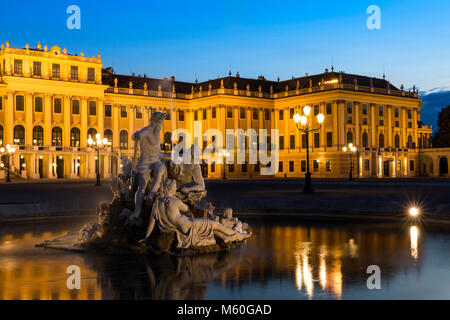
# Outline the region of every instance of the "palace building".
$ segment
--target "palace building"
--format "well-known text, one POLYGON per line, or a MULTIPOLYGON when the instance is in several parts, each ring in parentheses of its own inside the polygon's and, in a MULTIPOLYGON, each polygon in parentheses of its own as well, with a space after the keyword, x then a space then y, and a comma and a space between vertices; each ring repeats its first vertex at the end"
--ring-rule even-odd
MULTIPOLYGON (((192 83, 176 81, 174 77, 161 79, 115 74, 112 68, 102 68, 101 56, 86 57, 82 51, 79 55, 69 54, 58 46, 49 47, 38 44, 36 48, 13 48, 8 41, 0 49, 0 144, 14 146, 15 152, 1 155, 3 170, 9 164, 15 175, 27 179, 52 178, 95 178, 97 164, 104 179, 118 173, 121 155, 133 156, 132 133, 148 124, 152 111, 163 111, 171 116, 165 120, 161 137, 162 150, 170 151, 172 147, 171 132, 181 127, 193 133, 195 121, 201 121, 203 131, 216 127, 226 136, 226 129, 279 129, 279 171, 275 177, 302 177, 306 170, 306 136, 299 132, 293 119, 294 114, 301 113, 304 106, 309 105, 312 109, 309 121, 312 127, 319 126, 314 116, 321 113, 326 117, 319 130, 309 135, 310 165, 313 177, 347 177, 352 164, 354 177, 388 177, 439 176, 444 159, 448 160, 449 150, 431 148, 432 128, 420 122, 421 101, 417 90, 407 91, 402 86, 397 88, 387 80, 326 70, 324 73, 281 81, 270 81, 261 76, 256 79, 243 78, 238 74, 212 80, 192 83), (111 143, 98 151, 87 143, 98 134, 111 143), (352 155, 344 151, 349 142, 357 149, 352 155)), ((227 178, 260 178, 260 164, 240 164, 202 163, 204 177, 219 178, 225 174, 227 178)), ((203 147, 212 141, 203 141, 203 147)))

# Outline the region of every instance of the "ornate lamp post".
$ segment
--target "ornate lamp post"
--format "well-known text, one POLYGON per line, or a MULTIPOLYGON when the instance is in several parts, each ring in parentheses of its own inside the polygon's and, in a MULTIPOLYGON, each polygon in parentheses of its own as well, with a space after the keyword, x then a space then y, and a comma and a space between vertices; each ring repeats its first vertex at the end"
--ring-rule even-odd
POLYGON ((94 140, 90 137, 88 140, 88 145, 96 150, 97 154, 96 161, 96 182, 95 186, 101 186, 100 177, 100 170, 99 166, 100 156, 100 150, 106 149, 107 147, 111 145, 111 142, 106 138, 101 139, 101 135, 100 134, 96 134, 95 138, 97 139, 95 140, 94 140))
POLYGON ((357 148, 352 145, 354 144, 350 143, 349 145, 343 148, 344 153, 345 152, 349 152, 350 153, 349 176, 349 180, 352 181, 353 181, 353 175, 352 177, 353 169, 353 155, 357 150, 357 148))
POLYGON ((6 149, 2 147, 1 149, 0 147, 0 152, 3 154, 6 150, 7 158, 7 175, 6 182, 11 182, 10 173, 10 171, 11 155, 15 152, 15 148, 8 144, 7 146, 6 144, 6 149))
POLYGON ((226 164, 226 160, 225 160, 230 154, 226 149, 222 149, 222 151, 220 151, 218 155, 224 160, 222 160, 223 164, 223 180, 227 179, 226 178, 226 167, 225 169, 226 164))
POLYGON ((306 134, 306 140, 307 162, 307 171, 305 175, 305 186, 302 193, 313 193, 314 191, 311 186, 311 177, 309 161, 309 133, 316 131, 319 131, 324 120, 325 116, 321 113, 317 115, 317 120, 319 124, 319 128, 313 128, 309 127, 308 121, 308 117, 310 116, 311 111, 311 107, 305 106, 303 109, 303 117, 296 113, 294 116, 294 120, 296 124, 298 130, 306 134))

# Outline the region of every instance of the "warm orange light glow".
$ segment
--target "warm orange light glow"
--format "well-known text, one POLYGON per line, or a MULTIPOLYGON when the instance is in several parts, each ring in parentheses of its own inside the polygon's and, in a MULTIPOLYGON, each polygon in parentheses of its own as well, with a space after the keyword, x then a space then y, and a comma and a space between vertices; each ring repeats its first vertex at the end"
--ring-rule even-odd
POLYGON ((409 209, 409 213, 412 217, 416 217, 420 215, 420 210, 416 207, 412 207, 409 209))

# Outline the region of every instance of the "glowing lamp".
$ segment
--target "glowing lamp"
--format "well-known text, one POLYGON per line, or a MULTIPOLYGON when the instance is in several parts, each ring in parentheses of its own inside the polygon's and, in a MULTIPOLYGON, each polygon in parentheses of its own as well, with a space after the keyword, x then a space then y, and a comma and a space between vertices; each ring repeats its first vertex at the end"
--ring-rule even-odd
POLYGON ((303 113, 305 116, 309 116, 311 111, 311 107, 309 106, 305 106, 303 109, 303 113))
POLYGON ((306 116, 302 116, 300 120, 301 123, 304 127, 306 125, 307 121, 307 117, 306 116))
POLYGON ((419 216, 420 214, 420 210, 416 207, 411 207, 409 210, 409 212, 410 216, 415 217, 419 216))
POLYGON ((324 118, 325 118, 323 114, 321 113, 317 115, 317 119, 320 125, 321 124, 324 122, 324 118))
POLYGON ((302 117, 298 114, 296 114, 295 113, 294 118, 295 123, 299 123, 301 118, 302 117))

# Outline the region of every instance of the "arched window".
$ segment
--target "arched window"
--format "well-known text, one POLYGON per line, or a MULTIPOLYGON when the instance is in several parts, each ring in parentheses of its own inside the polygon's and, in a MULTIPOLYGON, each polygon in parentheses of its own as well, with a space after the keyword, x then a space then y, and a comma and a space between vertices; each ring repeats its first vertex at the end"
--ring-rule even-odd
POLYGON ((94 140, 95 142, 96 140, 96 136, 97 132, 95 128, 91 128, 89 129, 88 130, 87 135, 88 139, 90 138, 94 140))
POLYGON ((413 148, 413 140, 411 135, 409 135, 408 138, 408 148, 413 148))
POLYGON ((106 138, 110 143, 111 148, 113 146, 112 142, 113 144, 113 134, 112 130, 108 129, 107 128, 104 132, 104 138, 106 138))
POLYGON ((347 131, 347 144, 353 143, 353 134, 350 130, 348 133, 347 131))
POLYGON ((79 129, 75 127, 71 129, 70 138, 70 143, 71 147, 80 147, 80 129, 79 129))
POLYGON ((400 137, 397 133, 395 136, 395 148, 398 148, 396 149, 400 148, 400 137))
POLYGON ((52 146, 56 146, 58 147, 62 146, 62 129, 59 127, 54 127, 52 130, 52 146))
POLYGON ((171 151, 172 149, 171 133, 170 132, 166 132, 164 135, 164 142, 163 149, 166 151, 171 151))
POLYGON ((120 133, 120 149, 128 149, 128 132, 126 130, 122 130, 120 133))
POLYGON ((379 137, 379 148, 384 148, 384 134, 380 134, 379 137))
POLYGON ((4 135, 3 130, 3 126, 0 125, 0 146, 3 146, 3 133, 4 135))
POLYGON ((367 148, 368 146, 368 135, 365 131, 362 136, 362 144, 364 148, 367 148))
POLYGON ((35 126, 33 129, 33 145, 36 146, 43 146, 44 139, 44 132, 42 127, 40 126, 35 126))
POLYGON ((25 130, 23 126, 22 125, 18 125, 14 127, 14 144, 21 145, 25 145, 25 130))

